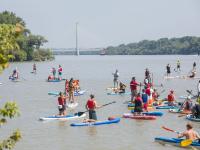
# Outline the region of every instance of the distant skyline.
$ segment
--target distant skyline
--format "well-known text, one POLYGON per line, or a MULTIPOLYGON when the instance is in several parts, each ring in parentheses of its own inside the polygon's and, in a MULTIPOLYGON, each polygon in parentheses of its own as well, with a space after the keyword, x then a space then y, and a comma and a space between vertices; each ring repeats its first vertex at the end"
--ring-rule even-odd
POLYGON ((79 48, 89 48, 113 46, 135 42, 147 39, 148 40, 155 40, 166 37, 169 38, 187 36, 200 36, 200 0, 97 0, 60 0, 56 1, 50 0, 1 0, 0 5, 0 10, 1 12, 6 10, 14 12, 17 16, 21 17, 25 21, 28 28, 35 34, 43 35, 49 42, 44 47, 57 48, 75 48, 75 34, 76 22, 80 23, 78 31, 79 35, 79 48))

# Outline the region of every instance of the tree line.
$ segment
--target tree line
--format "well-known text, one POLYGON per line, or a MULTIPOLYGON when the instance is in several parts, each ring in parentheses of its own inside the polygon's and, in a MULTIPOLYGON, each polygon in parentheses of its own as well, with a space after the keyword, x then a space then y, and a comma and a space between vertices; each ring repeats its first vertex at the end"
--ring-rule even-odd
POLYGON ((52 59, 54 58, 50 49, 42 49, 41 46, 42 46, 47 42, 48 42, 43 36, 39 35, 35 35, 31 33, 30 29, 27 28, 24 20, 16 15, 15 13, 7 11, 3 11, 5 12, 0 13, 0 52, 1 54, 1 49, 6 49, 6 53, 9 57, 10 62, 11 61, 29 61, 33 60, 38 61, 42 61, 52 59), (7 40, 9 39, 4 36, 9 33, 7 32, 14 32, 19 36, 15 36, 16 40, 14 46, 15 47, 9 47, 9 44, 13 42, 7 40), (22 34, 18 34, 17 32, 19 32, 22 34), (7 48, 4 47, 7 46, 7 48), (12 31, 11 30, 13 27, 12 31))
POLYGON ((177 38, 172 38, 170 39, 166 38, 162 38, 158 40, 144 40, 137 43, 122 44, 118 46, 115 47, 111 46, 107 47, 105 50, 106 55, 162 55, 181 54, 185 55, 188 54, 200 54, 200 37, 190 36, 183 36, 185 37, 177 38))

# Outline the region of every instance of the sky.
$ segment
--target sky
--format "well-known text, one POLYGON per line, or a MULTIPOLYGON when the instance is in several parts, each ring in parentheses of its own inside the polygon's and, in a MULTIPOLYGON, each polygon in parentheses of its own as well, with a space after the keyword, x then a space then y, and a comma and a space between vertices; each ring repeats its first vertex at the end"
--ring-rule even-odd
POLYGON ((16 13, 16 15, 24 19, 29 29, 35 34, 43 35, 49 42, 44 46, 51 48, 74 48, 75 44, 76 22, 78 22, 78 46, 81 48, 89 48, 113 46, 135 42, 147 39, 148 40, 155 40, 166 37, 169 38, 187 36, 200 36, 200 0, 0 0, 0 12, 7 10, 16 13))

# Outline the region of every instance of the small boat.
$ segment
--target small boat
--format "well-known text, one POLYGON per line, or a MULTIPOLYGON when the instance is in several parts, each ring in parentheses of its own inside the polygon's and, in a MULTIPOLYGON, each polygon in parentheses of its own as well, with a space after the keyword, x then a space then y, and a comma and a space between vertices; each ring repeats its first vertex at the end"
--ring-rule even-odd
POLYGON ((53 120, 64 120, 62 121, 69 120, 73 120, 82 118, 86 117, 86 115, 84 112, 83 114, 79 116, 77 115, 71 115, 61 116, 57 116, 53 115, 55 116, 41 117, 38 119, 41 121, 47 121, 50 120, 48 121, 53 120))
POLYGON ((200 122, 200 118, 196 118, 192 116, 194 115, 190 114, 186 116, 186 119, 191 120, 189 121, 200 122))
POLYGON ((97 121, 95 122, 89 122, 83 123, 85 122, 81 123, 72 123, 71 126, 73 127, 77 127, 80 126, 78 127, 83 126, 93 126, 106 125, 115 123, 119 123, 120 122, 120 118, 116 118, 112 120, 97 121))
POLYGON ((156 116, 142 115, 135 115, 131 113, 127 113, 122 116, 125 118, 135 119, 142 120, 155 120, 156 118, 156 116))
MULTIPOLYGON (((175 146, 181 147, 181 144, 180 144, 182 140, 183 140, 185 139, 173 138, 160 137, 156 137, 154 140, 159 143, 162 144, 167 144, 175 146)), ((192 144, 187 147, 192 147, 198 149, 200 149, 200 143, 198 142, 192 142, 192 144)))

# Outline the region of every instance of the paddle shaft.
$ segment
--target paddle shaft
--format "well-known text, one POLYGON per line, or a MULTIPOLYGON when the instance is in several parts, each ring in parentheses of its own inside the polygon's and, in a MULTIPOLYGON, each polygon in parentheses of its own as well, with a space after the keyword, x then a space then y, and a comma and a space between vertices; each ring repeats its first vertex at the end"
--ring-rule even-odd
POLYGON ((162 128, 168 131, 173 132, 179 134, 181 133, 179 132, 166 127, 162 126, 162 128))
MULTIPOLYGON (((116 101, 114 101, 103 105, 98 108, 98 109, 111 104, 116 103, 116 101)), ((87 111, 75 113, 77 114, 82 114, 88 112, 90 110, 85 110, 87 111)), ((81 115, 79 115, 79 116, 80 116, 81 115)))

